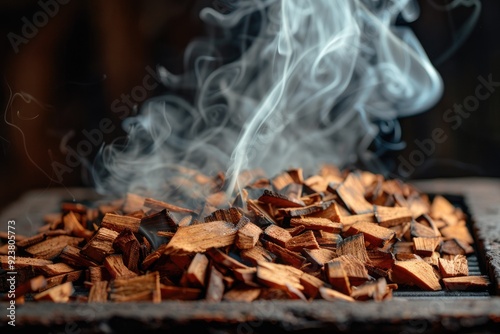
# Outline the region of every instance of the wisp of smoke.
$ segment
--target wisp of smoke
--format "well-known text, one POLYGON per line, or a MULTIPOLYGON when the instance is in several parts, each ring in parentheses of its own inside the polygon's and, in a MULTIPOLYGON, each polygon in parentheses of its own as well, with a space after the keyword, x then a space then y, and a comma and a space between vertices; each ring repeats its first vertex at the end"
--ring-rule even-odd
POLYGON ((224 170, 227 176, 226 189, 230 192, 239 190, 238 175, 243 171, 258 168, 270 175, 295 166, 311 172, 321 163, 331 163, 342 167, 360 160, 367 166, 377 164, 377 156, 368 148, 380 131, 379 123, 393 128, 397 118, 424 111, 436 103, 442 92, 442 80, 430 62, 418 40, 408 27, 396 25, 396 20, 413 21, 419 16, 417 4, 411 0, 231 0, 230 10, 223 13, 208 6, 199 13, 202 20, 222 32, 217 38, 192 41, 186 51, 186 74, 178 76, 161 67, 159 71, 166 88, 190 90, 196 93, 191 101, 175 93, 158 96, 145 102, 139 115, 125 120, 123 125, 129 136, 122 145, 115 144, 104 147, 99 160, 101 164, 96 176, 96 187, 101 192, 122 194, 128 192, 147 194, 160 198, 181 198, 184 191, 193 191, 180 187, 187 167, 211 175, 224 170), (239 47, 238 58, 225 62, 221 49, 239 47))

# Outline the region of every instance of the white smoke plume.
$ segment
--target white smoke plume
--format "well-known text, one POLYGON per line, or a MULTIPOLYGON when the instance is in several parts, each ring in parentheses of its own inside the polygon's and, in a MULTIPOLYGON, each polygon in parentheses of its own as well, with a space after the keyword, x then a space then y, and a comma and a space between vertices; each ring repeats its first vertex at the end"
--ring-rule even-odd
POLYGON ((218 38, 193 41, 186 50, 185 75, 175 76, 162 67, 160 73, 165 85, 173 90, 190 90, 196 93, 192 100, 173 93, 147 100, 138 116, 125 120, 124 127, 129 133, 126 145, 109 145, 102 150, 96 185, 101 192, 122 194, 126 192, 146 193, 166 199, 181 191, 177 182, 181 167, 189 167, 209 175, 222 171, 228 175, 226 187, 230 191, 238 189, 237 175, 244 170, 259 168, 271 176, 285 169, 299 167, 312 172, 322 163, 334 163, 341 167, 359 161, 376 168, 377 156, 368 148, 380 132, 380 126, 393 128, 397 138, 397 118, 424 111, 436 103, 442 92, 442 81, 410 28, 395 22, 415 20, 419 15, 417 3, 410 0, 242 0, 227 2, 229 10, 224 14, 211 7, 203 8, 199 16, 210 26, 217 27, 218 38), (239 48, 238 58, 225 62, 223 49, 228 47, 239 48))

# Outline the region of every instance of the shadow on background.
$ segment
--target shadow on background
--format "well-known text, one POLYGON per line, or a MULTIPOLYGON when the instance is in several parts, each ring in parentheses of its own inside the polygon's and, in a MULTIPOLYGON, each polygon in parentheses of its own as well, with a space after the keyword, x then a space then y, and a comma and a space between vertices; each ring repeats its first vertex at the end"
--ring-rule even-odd
MULTIPOLYGON (((121 121, 137 112, 137 106, 146 99, 162 92, 162 87, 154 73, 158 64, 175 73, 183 72, 182 55, 189 41, 207 32, 197 16, 200 7, 214 5, 214 1, 151 0, 140 2, 129 0, 84 1, 53 0, 48 1, 4 1, 0 12, 2 43, 0 62, 3 74, 1 102, 5 112, 0 123, 0 208, 12 201, 27 190, 34 188, 88 186, 92 184, 87 166, 102 145, 123 136, 121 121)), ((443 77, 445 88, 444 95, 437 105, 427 112, 400 120, 403 141, 407 144, 404 149, 383 154, 384 162, 392 175, 408 179, 465 176, 500 176, 500 44, 498 40, 500 3, 496 1, 484 1, 476 23, 464 30, 474 12, 474 6, 465 6, 469 1, 452 10, 443 10, 443 6, 452 1, 420 0, 421 16, 412 26, 434 64, 443 77), (480 77, 490 82, 488 97, 474 102, 477 86, 482 83, 480 77), (461 114, 454 110, 456 104, 470 108, 461 114)))

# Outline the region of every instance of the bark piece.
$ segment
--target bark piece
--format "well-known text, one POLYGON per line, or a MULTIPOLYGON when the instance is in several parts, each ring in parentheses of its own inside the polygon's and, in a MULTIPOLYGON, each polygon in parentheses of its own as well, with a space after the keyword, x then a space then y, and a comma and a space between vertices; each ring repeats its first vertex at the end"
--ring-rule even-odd
POLYGON ((333 221, 327 218, 307 217, 303 217, 301 218, 293 218, 289 221, 291 226, 296 226, 303 225, 306 229, 315 230, 321 230, 326 232, 335 233, 340 233, 342 230, 342 224, 337 222, 333 222, 333 221))
POLYGON ((95 281, 89 291, 88 302, 91 303, 95 302, 102 303, 107 302, 108 300, 108 281, 95 281))
POLYGON ((59 285, 53 287, 35 295, 34 298, 35 301, 50 301, 60 303, 64 303, 69 301, 70 297, 74 291, 73 284, 70 282, 66 282, 66 283, 59 285))
POLYGON ((113 230, 103 227, 101 227, 96 233, 90 241, 82 248, 81 253, 94 261, 101 264, 105 257, 115 252, 113 246, 114 240, 118 237, 119 233, 113 230))
POLYGON ((469 272, 468 269, 468 265, 467 258, 463 255, 456 255, 452 260, 442 259, 444 258, 439 258, 438 262, 441 275, 444 278, 460 276, 468 276, 469 272))
POLYGON ((68 245, 75 246, 82 242, 85 239, 81 238, 62 235, 60 236, 52 237, 45 240, 27 248, 25 251, 34 257, 49 260, 54 258, 58 256, 64 248, 68 245))
POLYGON ((234 224, 222 221, 215 221, 213 222, 198 224, 179 228, 175 235, 170 241, 165 249, 165 252, 170 254, 179 253, 189 253, 204 252, 210 248, 218 248, 228 246, 233 244, 237 233, 237 229, 234 224))
POLYGON ((407 261, 397 261, 395 262, 390 275, 391 279, 396 283, 406 284, 410 283, 415 285, 424 290, 434 291, 441 290, 442 288, 439 282, 439 278, 434 271, 431 265, 422 260, 411 260, 407 261))
POLYGON ((123 231, 125 229, 129 229, 136 234, 139 230, 139 228, 141 223, 141 219, 129 216, 117 215, 118 214, 106 213, 102 220, 101 227, 103 228, 107 228, 114 231, 119 232, 123 231))

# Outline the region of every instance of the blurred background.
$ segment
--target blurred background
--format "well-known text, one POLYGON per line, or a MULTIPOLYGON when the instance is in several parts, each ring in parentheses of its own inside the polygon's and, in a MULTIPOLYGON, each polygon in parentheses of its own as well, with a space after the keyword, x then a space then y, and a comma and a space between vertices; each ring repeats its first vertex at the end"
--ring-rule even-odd
MULTIPOLYGON (((224 12, 233 1, 211 0, 122 0, 90 1, 52 0, 39 1, 3 0, 0 9, 0 33, 3 37, 0 52, 0 64, 3 74, 0 99, 3 111, 0 123, 0 209, 28 190, 37 188, 90 186, 92 182, 87 168, 101 145, 122 137, 121 120, 134 114, 145 99, 164 92, 155 73, 158 64, 175 73, 183 73, 182 56, 192 38, 203 36, 209 32, 197 16, 201 7, 212 6, 224 12)), ((444 81, 444 95, 432 109, 418 115, 399 120, 404 147, 383 153, 382 158, 390 175, 408 179, 469 176, 500 177, 500 38, 500 1, 420 0, 421 16, 410 24, 444 81), (469 108, 460 114, 449 112, 462 103, 469 108), (477 86, 490 82, 479 91, 485 98, 477 98, 477 86), (441 131, 438 142, 434 139, 436 128, 441 131)))

